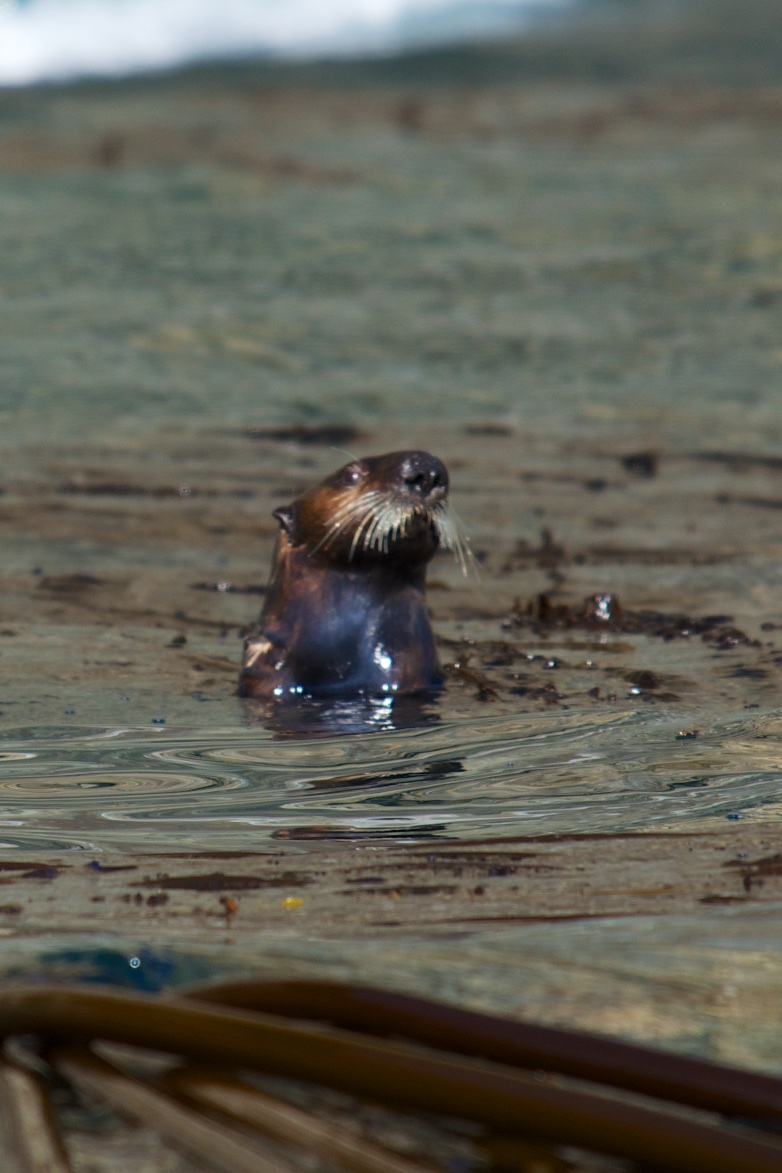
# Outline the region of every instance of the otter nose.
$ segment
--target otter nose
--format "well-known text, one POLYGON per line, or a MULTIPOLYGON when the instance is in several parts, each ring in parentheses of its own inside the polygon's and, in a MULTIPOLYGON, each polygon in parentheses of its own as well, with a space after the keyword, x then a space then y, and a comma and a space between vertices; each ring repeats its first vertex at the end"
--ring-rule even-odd
POLYGON ((448 491, 448 475, 447 470, 442 462, 427 452, 412 452, 406 457, 402 467, 402 478, 407 490, 425 498, 439 488, 442 496, 448 491))

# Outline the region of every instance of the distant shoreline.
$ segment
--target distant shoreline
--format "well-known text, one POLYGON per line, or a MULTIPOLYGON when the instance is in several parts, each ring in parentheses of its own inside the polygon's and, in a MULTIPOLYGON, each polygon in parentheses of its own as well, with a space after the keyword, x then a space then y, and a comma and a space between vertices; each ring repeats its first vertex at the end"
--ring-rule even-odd
POLYGON ((290 64, 382 57, 517 36, 547 23, 585 0, 339 0, 327 6, 316 0, 291 0, 283 7, 270 0, 194 0, 184 8, 178 0, 42 0, 23 5, 12 0, 0 0, 0 86, 24 86, 93 78, 111 80, 192 67, 202 63, 268 59, 290 64))
POLYGON ((779 0, 688 0, 653 0, 629 6, 625 0, 579 0, 571 7, 534 20, 527 32, 406 50, 293 60, 273 53, 203 59, 119 76, 90 76, 18 86, 0 84, 0 96, 39 90, 134 92, 154 86, 235 88, 250 84, 262 88, 325 89, 391 89, 524 84, 530 82, 565 82, 603 85, 626 84, 693 84, 746 87, 782 84, 782 5, 779 0))

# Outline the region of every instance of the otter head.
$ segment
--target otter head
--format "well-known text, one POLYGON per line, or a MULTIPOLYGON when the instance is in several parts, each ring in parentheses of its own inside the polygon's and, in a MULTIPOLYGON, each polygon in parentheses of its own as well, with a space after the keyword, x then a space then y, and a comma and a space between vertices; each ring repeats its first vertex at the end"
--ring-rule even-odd
POLYGON ((303 547, 311 558, 345 568, 369 568, 381 561, 423 566, 441 545, 456 552, 463 563, 468 549, 459 534, 447 507, 449 481, 447 469, 440 460, 424 451, 404 451, 354 460, 274 514, 292 546, 303 547))

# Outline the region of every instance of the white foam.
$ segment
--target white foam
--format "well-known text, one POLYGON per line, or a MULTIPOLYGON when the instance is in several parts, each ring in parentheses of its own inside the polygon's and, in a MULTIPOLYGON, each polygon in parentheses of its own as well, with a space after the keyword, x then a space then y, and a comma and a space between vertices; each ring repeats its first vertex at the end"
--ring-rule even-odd
POLYGON ((499 30, 521 24, 531 11, 560 6, 568 0, 28 0, 26 4, 0 0, 0 85, 18 85, 90 75, 119 75, 174 66, 192 60, 264 53, 289 56, 341 55, 389 50, 499 30))

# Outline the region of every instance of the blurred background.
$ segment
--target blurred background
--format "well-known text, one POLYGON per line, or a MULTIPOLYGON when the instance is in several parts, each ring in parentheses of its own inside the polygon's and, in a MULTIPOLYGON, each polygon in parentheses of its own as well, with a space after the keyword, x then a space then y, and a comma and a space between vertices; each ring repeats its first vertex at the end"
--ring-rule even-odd
POLYGON ((604 71, 605 81, 641 73, 663 77, 771 80, 779 66, 776 0, 750 0, 742 6, 732 0, 493 0, 292 0, 288 4, 275 0, 159 0, 1 0, 0 84, 13 85, 95 76, 120 76, 148 70, 164 70, 190 62, 224 59, 313 59, 395 54, 474 41, 523 41, 519 77, 539 51, 541 29, 552 70, 550 33, 557 24, 571 46, 569 66, 574 69, 580 57, 583 73, 604 71))
POLYGON ((90 74, 103 75, 125 74, 148 69, 164 69, 198 59, 263 56, 274 57, 342 56, 378 52, 399 52, 412 47, 520 31, 534 19, 566 6, 571 0, 293 0, 287 4, 274 0, 196 0, 192 3, 166 0, 2 0, 3 34, 0 46, 0 81, 6 84, 26 84, 90 74))

